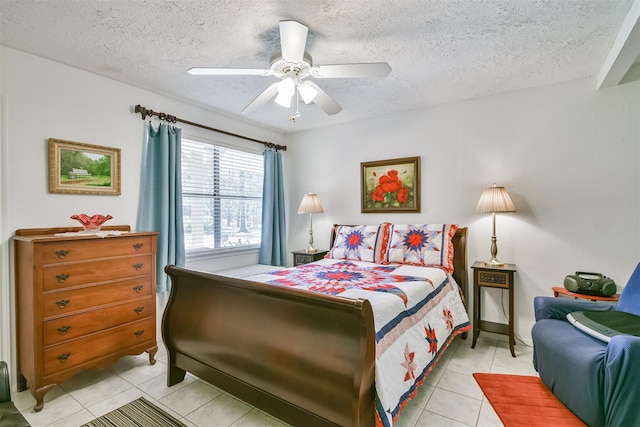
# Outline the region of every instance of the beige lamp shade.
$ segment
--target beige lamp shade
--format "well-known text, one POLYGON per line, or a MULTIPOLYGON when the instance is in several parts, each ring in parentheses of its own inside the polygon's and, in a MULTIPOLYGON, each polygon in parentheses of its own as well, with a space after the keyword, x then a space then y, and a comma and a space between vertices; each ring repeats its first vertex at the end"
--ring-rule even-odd
POLYGON ((494 183, 492 187, 486 188, 483 192, 476 208, 478 212, 490 213, 497 212, 515 212, 516 210, 514 205, 505 187, 499 187, 494 183))
POLYGON ((306 193, 303 197, 298 209, 298 214, 311 213, 324 213, 324 211, 317 194, 311 193, 306 193))

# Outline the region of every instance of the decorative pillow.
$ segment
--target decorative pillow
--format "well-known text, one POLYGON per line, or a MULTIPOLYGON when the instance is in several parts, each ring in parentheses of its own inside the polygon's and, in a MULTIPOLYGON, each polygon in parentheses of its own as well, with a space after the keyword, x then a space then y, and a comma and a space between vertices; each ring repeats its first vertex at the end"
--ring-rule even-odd
POLYGON ((382 264, 386 264, 387 252, 389 246, 390 238, 390 234, 392 230, 393 224, 388 222, 385 222, 380 225, 378 233, 379 234, 375 253, 375 263, 382 264))
POLYGON ((383 257, 385 263, 396 263, 440 267, 451 273, 453 272, 453 246, 452 239, 457 230, 458 226, 454 224, 437 224, 403 225, 392 224, 390 228, 389 242, 383 257))
POLYGON ((371 262, 375 262, 375 252, 378 235, 379 225, 363 225, 361 226, 342 226, 338 227, 334 244, 328 255, 328 258, 353 260, 371 262))

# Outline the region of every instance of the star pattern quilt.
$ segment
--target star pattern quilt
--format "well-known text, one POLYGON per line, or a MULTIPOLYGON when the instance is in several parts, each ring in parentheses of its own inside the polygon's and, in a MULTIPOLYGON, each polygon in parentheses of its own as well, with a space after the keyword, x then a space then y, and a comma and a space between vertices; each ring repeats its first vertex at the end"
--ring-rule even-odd
POLYGON ((376 404, 376 426, 391 426, 402 410, 417 391, 455 336, 471 328, 458 286, 451 275, 442 268, 398 264, 384 265, 352 260, 324 259, 314 263, 250 277, 255 281, 281 286, 287 286, 354 299, 362 298, 370 301, 373 309, 376 334, 376 370, 375 374, 376 404))

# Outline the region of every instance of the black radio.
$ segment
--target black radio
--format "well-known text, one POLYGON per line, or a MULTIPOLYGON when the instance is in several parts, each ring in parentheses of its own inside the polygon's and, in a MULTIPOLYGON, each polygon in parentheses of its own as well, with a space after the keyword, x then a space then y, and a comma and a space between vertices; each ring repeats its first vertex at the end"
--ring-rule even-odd
POLYGON ((609 296, 614 295, 617 291, 617 286, 613 280, 599 273, 585 272, 576 272, 575 275, 567 275, 564 280, 564 286, 568 291, 584 294, 598 296, 609 296))

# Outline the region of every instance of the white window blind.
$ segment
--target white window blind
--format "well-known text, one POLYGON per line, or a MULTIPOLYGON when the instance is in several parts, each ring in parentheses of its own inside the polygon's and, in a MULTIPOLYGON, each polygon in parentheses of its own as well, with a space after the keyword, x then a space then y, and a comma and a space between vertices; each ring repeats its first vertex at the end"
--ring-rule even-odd
POLYGON ((262 194, 263 176, 263 159, 261 155, 182 138, 182 179, 185 244, 186 251, 220 250, 238 247, 256 247, 260 245, 261 233, 262 194))

